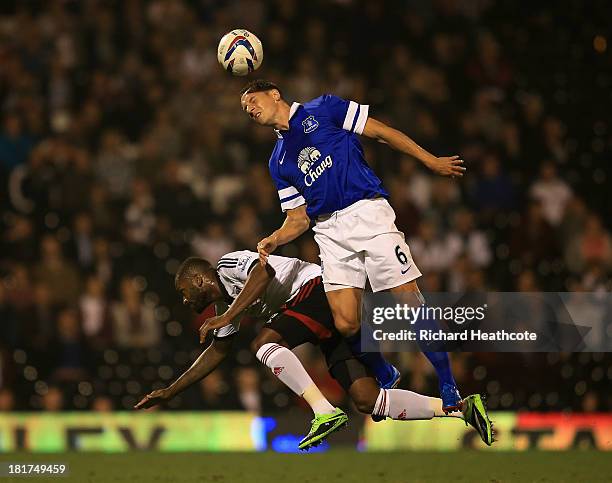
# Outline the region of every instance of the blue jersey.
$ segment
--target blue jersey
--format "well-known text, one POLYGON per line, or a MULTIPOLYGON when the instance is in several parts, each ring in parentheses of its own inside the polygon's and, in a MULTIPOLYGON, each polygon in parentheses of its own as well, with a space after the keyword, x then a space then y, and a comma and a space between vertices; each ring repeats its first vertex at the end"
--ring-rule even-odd
POLYGON ((288 131, 277 131, 278 139, 269 162, 270 173, 276 185, 283 212, 307 204, 307 214, 312 218, 340 210, 360 200, 374 198, 380 196, 389 197, 381 181, 365 161, 363 149, 357 135, 362 133, 368 117, 368 106, 345 100, 332 95, 324 95, 302 105, 295 103, 291 106, 288 131))

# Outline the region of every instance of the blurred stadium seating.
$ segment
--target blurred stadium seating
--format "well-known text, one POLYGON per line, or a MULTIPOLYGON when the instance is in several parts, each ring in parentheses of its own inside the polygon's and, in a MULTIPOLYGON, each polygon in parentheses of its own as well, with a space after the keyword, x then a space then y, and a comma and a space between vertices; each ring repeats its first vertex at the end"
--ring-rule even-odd
MULTIPOLYGON (((283 221, 266 163, 275 138, 269 130, 251 127, 239 107, 238 92, 244 80, 230 78, 216 63, 216 42, 230 26, 244 26, 258 33, 266 50, 261 75, 277 81, 289 99, 306 100, 328 91, 372 105, 371 113, 408 133, 435 154, 462 154, 469 171, 461 182, 438 178, 387 148, 366 141, 367 158, 384 179, 415 258, 425 275, 419 285, 426 290, 611 291, 612 260, 610 179, 612 63, 604 26, 606 2, 566 2, 557 6, 522 4, 522 23, 514 23, 516 4, 509 1, 362 2, 354 1, 193 1, 3 1, 0 9, 0 410, 106 410, 130 408, 143 393, 170 382, 197 354, 197 322, 174 293, 172 276, 182 258, 194 253, 215 262, 224 252, 254 247, 259 239, 283 221)), ((552 411, 609 411, 612 406, 612 359, 609 354, 457 354, 452 357, 463 391, 487 391, 493 409, 552 411)), ((295 398, 255 362, 247 343, 257 324, 248 322, 233 360, 199 386, 173 401, 171 409, 248 409, 263 413, 292 406, 295 398)), ((437 384, 422 356, 396 353, 393 358, 405 375, 402 386, 433 393, 437 384)), ((317 352, 307 347, 300 354, 329 397, 341 403, 343 395, 327 375, 317 352)), ((317 262, 317 247, 308 234, 281 252, 317 262)), ((594 317, 611 318, 610 306, 594 317)))

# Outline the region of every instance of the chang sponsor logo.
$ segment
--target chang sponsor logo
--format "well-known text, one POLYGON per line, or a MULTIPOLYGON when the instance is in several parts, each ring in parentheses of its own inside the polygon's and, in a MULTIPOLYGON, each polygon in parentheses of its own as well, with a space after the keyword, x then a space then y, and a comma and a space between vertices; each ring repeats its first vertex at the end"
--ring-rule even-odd
POLYGON ((321 154, 319 150, 313 147, 308 147, 303 149, 302 149, 298 157, 298 166, 304 175, 305 175, 304 180, 305 185, 309 187, 323 174, 325 170, 332 167, 333 163, 331 156, 329 155, 322 159, 317 166, 313 168, 314 164, 321 159, 321 154))
POLYGON ((313 147, 306 147, 301 150, 298 156, 298 166, 303 174, 307 174, 311 166, 318 161, 321 156, 320 152, 317 148, 313 147))
POLYGON ((325 170, 332 167, 333 163, 331 156, 328 156, 324 158, 318 166, 314 169, 310 169, 306 175, 304 179, 305 184, 310 187, 316 181, 318 177, 322 175, 325 170))

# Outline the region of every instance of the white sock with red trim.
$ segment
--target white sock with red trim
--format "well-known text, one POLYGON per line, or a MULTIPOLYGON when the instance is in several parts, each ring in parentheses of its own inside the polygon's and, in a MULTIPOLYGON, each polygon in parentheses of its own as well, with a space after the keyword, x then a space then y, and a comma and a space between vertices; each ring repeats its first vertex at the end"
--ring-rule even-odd
POLYGON ((265 365, 270 368, 275 376, 276 376, 297 395, 304 398, 310 406, 315 414, 329 414, 335 411, 334 406, 326 399, 312 380, 295 354, 287 348, 275 343, 266 343, 257 352, 256 357, 265 365))
MULTIPOLYGON (((425 396, 411 391, 396 389, 385 390, 381 389, 372 413, 373 415, 390 417, 395 420, 426 420, 435 417, 442 417, 446 416, 442 410, 442 399, 425 396)), ((452 413, 447 416, 454 417, 461 417, 461 413, 452 413)))

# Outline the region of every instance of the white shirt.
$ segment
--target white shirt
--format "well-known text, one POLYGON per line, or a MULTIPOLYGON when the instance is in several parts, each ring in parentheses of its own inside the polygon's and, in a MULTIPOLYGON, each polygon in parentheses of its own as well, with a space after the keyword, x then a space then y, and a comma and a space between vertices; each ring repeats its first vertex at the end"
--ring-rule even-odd
MULTIPOLYGON (((321 275, 321 266, 293 258, 270 255, 267 261, 277 274, 269 283, 261 297, 250 306, 246 312, 249 316, 260 318, 268 318, 278 312, 282 306, 294 297, 306 282, 321 275)), ((217 265, 217 272, 222 283, 229 296, 234 299, 240 294, 244 287, 251 270, 258 263, 259 257, 258 253, 245 250, 228 253, 221 258, 217 265)), ((239 317, 230 324, 215 331, 215 336, 222 338, 233 334, 239 331, 239 317)))
POLYGON ((551 180, 538 180, 531 186, 530 193, 531 197, 541 202, 544 216, 552 226, 558 226, 562 220, 566 206, 572 196, 571 188, 561 179, 556 178, 551 180))

